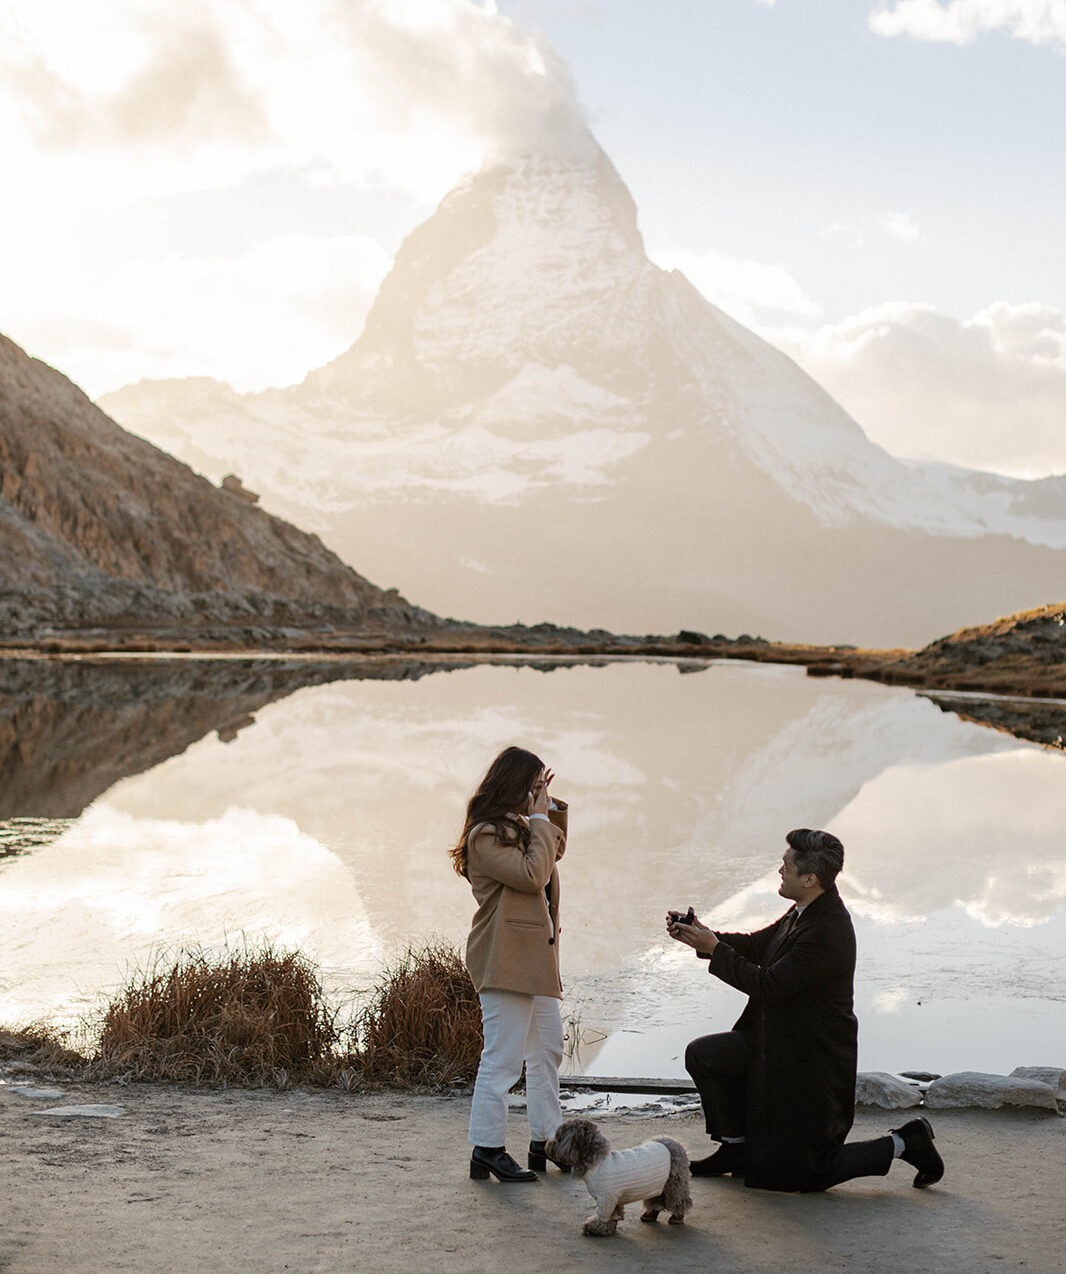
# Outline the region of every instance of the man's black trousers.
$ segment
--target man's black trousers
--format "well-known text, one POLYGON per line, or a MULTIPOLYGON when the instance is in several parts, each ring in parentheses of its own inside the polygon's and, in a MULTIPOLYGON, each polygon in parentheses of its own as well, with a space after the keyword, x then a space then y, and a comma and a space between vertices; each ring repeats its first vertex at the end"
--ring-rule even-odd
MULTIPOLYGON (((704 1112, 707 1132, 717 1140, 745 1137, 747 1123, 750 1038, 746 1031, 733 1031, 701 1037, 691 1042, 686 1050, 685 1065, 699 1091, 704 1112)), ((856 1177, 888 1174, 894 1154, 894 1143, 891 1135, 874 1139, 845 1144, 829 1151, 826 1177, 811 1185, 813 1189, 824 1189, 856 1177)), ((796 1094, 796 1100, 802 1100, 802 1094, 796 1094)))

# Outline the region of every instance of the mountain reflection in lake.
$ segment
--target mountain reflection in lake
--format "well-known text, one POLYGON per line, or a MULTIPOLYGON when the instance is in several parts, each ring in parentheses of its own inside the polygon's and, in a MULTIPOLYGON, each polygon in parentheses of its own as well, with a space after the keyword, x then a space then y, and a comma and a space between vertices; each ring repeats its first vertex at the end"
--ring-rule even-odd
POLYGON ((860 954, 857 991, 862 1069, 993 1070, 1062 1062, 1066 884, 1060 836, 1066 821, 1066 761, 1061 755, 960 720, 908 691, 859 682, 811 680, 800 669, 722 662, 706 666, 626 661, 555 668, 485 665, 411 679, 426 670, 383 661, 363 672, 294 665, 128 666, 100 683, 73 667, 0 679, 0 765, 8 856, 0 858, 0 1021, 77 1016, 161 947, 263 936, 316 957, 337 996, 371 984, 384 959, 433 936, 462 943, 473 907, 468 887, 451 872, 446 857, 472 786, 498 748, 515 741, 536 749, 557 772, 556 787, 572 804, 570 848, 563 865, 564 1012, 583 1041, 571 1065, 597 1073, 680 1076, 687 1039, 732 1024, 744 1000, 664 936, 664 911, 692 903, 705 919, 725 928, 759 926, 782 912, 775 876, 786 830, 799 825, 828 827, 844 840, 848 858, 840 886, 856 920, 860 954), (325 681, 336 675, 402 678, 325 681))

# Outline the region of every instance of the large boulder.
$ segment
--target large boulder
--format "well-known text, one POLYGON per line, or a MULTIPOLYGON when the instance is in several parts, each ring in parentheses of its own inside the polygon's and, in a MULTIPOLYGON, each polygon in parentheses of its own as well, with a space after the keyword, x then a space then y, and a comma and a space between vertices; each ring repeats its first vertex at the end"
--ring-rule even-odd
POLYGON ((920 1105, 923 1094, 917 1084, 910 1083, 892 1074, 881 1072, 857 1074, 855 1100, 858 1105, 874 1106, 886 1109, 905 1109, 920 1105))
POLYGON ((1066 1069, 1051 1067, 1017 1067, 1011 1073, 1011 1078, 1017 1078, 1033 1080, 1046 1084, 1054 1090, 1060 1103, 1066 1103, 1066 1069))
POLYGON ((1018 1076, 1004 1076, 967 1071, 951 1074, 934 1081, 925 1094, 925 1105, 930 1108, 974 1107, 990 1109, 1012 1106, 1041 1108, 1059 1112, 1059 1106, 1056 1090, 1040 1080, 1018 1076))

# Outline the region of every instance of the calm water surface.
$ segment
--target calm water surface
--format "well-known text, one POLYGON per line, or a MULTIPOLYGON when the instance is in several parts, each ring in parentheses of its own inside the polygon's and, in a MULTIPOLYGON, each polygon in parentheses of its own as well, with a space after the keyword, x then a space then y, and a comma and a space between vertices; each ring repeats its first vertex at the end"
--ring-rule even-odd
MULTIPOLYGON (((1009 1070, 1018 1065, 1062 1065, 1066 1054, 1066 859, 1066 757, 955 718, 908 691, 858 682, 812 680, 796 669, 725 662, 681 668, 670 663, 620 662, 555 669, 486 665, 409 680, 344 681, 304 688, 201 738, 195 723, 176 729, 177 706, 163 697, 123 735, 106 734, 120 775, 79 814, 68 766, 48 772, 45 759, 24 762, 35 778, 0 833, 25 852, 0 858, 0 1021, 77 1018, 160 947, 259 937, 306 950, 323 966, 331 993, 341 997, 372 983, 382 964, 409 943, 464 940, 473 906, 468 887, 450 871, 445 850, 457 833, 471 788, 499 747, 515 741, 538 751, 557 772, 555 791, 572 802, 570 845, 562 867, 565 1009, 577 1044, 572 1069, 600 1074, 682 1076, 686 1040, 731 1025, 744 1001, 663 934, 664 911, 689 904, 718 928, 755 928, 782 913, 776 874, 785 832, 793 826, 828 827, 847 847, 841 890, 855 918, 860 956, 857 984, 861 1070, 1009 1070), (168 730, 185 750, 156 764, 160 733, 168 730)), ((78 739, 93 739, 93 705, 77 704, 78 739)), ((42 716, 40 704, 19 701, 20 725, 42 716)))

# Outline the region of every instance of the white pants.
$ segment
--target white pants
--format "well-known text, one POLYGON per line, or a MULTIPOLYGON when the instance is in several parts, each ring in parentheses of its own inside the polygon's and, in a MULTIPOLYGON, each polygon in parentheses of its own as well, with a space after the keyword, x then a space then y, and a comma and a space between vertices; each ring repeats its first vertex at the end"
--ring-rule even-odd
POLYGON ((524 1060, 526 1068, 527 1113, 531 1140, 546 1140, 552 1136, 562 1121, 559 1093, 558 1071, 563 1055, 563 1035, 559 999, 547 996, 535 996, 506 991, 486 990, 480 993, 484 1042, 472 1100, 469 1141, 474 1146, 495 1147, 506 1145, 508 1091, 520 1078, 524 1060))

